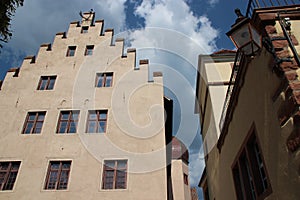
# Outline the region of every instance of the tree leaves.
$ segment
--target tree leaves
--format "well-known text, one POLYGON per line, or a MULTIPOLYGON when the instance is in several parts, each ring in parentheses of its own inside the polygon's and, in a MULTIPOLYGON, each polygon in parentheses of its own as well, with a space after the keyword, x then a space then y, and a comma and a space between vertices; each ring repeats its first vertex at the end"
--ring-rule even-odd
MULTIPOLYGON (((15 12, 17 7, 22 6, 23 6, 24 0, 1 0, 0 3, 0 42, 7 43, 6 42, 12 37, 12 33, 10 29, 11 21, 11 19, 15 12)), ((0 48, 2 48, 2 44, 0 43, 0 48)))

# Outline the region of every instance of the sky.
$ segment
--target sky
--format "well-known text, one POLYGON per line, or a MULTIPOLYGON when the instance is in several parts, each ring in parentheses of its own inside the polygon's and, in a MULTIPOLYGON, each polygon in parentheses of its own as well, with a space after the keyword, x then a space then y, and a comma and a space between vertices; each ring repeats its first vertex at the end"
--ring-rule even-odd
POLYGON ((4 79, 6 71, 13 67, 20 67, 25 56, 37 54, 40 44, 52 42, 54 37, 57 32, 67 31, 70 22, 81 20, 78 12, 93 9, 96 13, 96 19, 104 19, 104 28, 114 28, 115 38, 124 37, 126 41, 126 48, 133 47, 137 49, 137 58, 150 60, 150 71, 162 71, 164 76, 165 94, 174 100, 174 134, 183 141, 189 149, 190 157, 190 183, 193 187, 198 185, 204 166, 204 162, 201 144, 198 115, 194 114, 195 92, 198 54, 209 54, 222 49, 234 49, 233 44, 225 34, 236 19, 234 8, 240 8, 245 15, 247 0, 166 0, 95 0, 91 1, 75 0, 25 0, 24 6, 17 9, 11 24, 13 35, 10 41, 1 49, 0 58, 0 80, 4 79))

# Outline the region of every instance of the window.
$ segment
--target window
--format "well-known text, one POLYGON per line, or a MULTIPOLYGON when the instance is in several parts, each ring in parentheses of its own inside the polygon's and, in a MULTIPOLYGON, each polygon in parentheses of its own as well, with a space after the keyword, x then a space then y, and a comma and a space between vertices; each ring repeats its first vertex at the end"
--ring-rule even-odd
POLYGON ((89 111, 88 115, 87 126, 86 132, 89 133, 102 133, 106 132, 107 118, 107 110, 92 110, 94 111, 89 111))
POLYGON ((88 33, 88 31, 89 27, 87 26, 83 26, 81 30, 81 33, 88 33))
POLYGON ((0 190, 12 190, 17 177, 18 172, 20 165, 21 162, 19 161, 14 161, 12 162, 0 162, 0 190))
POLYGON ((77 129, 77 127, 79 116, 79 111, 61 111, 58 122, 57 131, 57 133, 76 133, 77 129))
POLYGON ((94 45, 87 45, 86 48, 85 53, 86 57, 88 55, 92 55, 93 53, 94 45))
POLYGON ((96 87, 111 87, 112 85, 113 73, 111 72, 107 72, 109 73, 98 73, 96 79, 96 87))
POLYGON ((252 200, 265 197, 271 193, 271 187, 266 172, 266 170, 262 155, 254 132, 253 130, 251 135, 244 146, 242 147, 241 152, 233 166, 232 170, 235 187, 236 191, 237 199, 252 200))
POLYGON ((23 130, 23 134, 34 134, 41 133, 41 131, 43 124, 46 112, 29 112, 27 115, 23 130))
POLYGON ((71 57, 75 55, 76 47, 77 46, 69 46, 67 52, 66 56, 69 57, 71 57))
POLYGON ((187 186, 188 184, 188 175, 187 174, 183 174, 184 182, 187 186))
POLYGON ((44 189, 49 190, 63 190, 67 189, 68 185, 69 174, 70 174, 71 161, 50 161, 46 178, 45 185, 44 189))
POLYGON ((37 90, 52 90, 54 88, 54 84, 56 79, 56 76, 41 76, 38 86, 37 90))
POLYGON ((104 163, 103 180, 102 189, 126 189, 127 181, 127 160, 108 160, 110 161, 105 161, 104 163))

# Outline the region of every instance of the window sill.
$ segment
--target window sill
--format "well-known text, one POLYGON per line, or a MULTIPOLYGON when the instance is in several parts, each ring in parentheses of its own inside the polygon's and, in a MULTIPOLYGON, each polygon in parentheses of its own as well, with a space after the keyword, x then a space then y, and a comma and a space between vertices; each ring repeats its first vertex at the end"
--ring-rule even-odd
POLYGON ((126 189, 103 189, 97 190, 100 192, 125 192, 129 191, 127 187, 126 189))

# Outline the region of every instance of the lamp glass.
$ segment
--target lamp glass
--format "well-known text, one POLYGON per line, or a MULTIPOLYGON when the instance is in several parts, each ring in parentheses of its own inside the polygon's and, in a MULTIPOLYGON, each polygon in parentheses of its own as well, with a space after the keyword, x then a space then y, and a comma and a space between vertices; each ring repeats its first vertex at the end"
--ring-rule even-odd
POLYGON ((251 33, 250 35, 248 24, 245 24, 237 30, 232 33, 230 37, 231 37, 232 41, 234 42, 237 48, 240 48, 246 44, 251 40, 251 33))
POLYGON ((250 25, 250 27, 252 35, 252 39, 261 49, 262 45, 262 41, 261 37, 262 38, 261 36, 254 27, 250 25))

